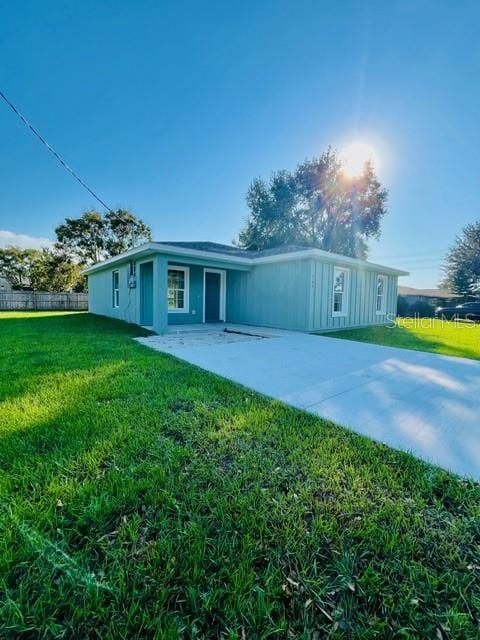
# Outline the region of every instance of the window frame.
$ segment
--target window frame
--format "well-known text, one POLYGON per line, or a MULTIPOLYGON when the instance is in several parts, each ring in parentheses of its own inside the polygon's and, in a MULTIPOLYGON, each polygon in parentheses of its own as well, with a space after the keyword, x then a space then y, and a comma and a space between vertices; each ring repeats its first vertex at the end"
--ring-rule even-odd
POLYGON ((384 274, 377 274, 376 286, 375 297, 375 311, 377 316, 384 315, 386 314, 387 301, 387 297, 388 277, 384 274), (379 300, 378 287, 380 279, 383 283, 383 293, 381 297, 382 301, 381 308, 378 308, 378 298, 379 300))
POLYGON ((120 270, 112 270, 112 305, 114 309, 118 309, 120 306, 120 270))
POLYGON ((333 274, 332 293, 332 317, 346 317, 348 314, 349 303, 350 283, 350 269, 346 268, 347 267, 334 266, 333 274), (335 311, 335 285, 336 275, 339 271, 345 274, 344 283, 344 289, 342 293, 342 309, 339 311, 335 311))
MULTIPOLYGON (((167 305, 168 313, 189 313, 189 282, 190 268, 187 266, 169 264, 167 268, 167 305), (170 288, 168 285, 168 279, 169 271, 182 271, 184 274, 184 289, 183 287, 184 295, 184 305, 182 308, 178 308, 172 309, 168 307, 168 301, 170 288)), ((178 291, 183 289, 175 289, 178 291)))

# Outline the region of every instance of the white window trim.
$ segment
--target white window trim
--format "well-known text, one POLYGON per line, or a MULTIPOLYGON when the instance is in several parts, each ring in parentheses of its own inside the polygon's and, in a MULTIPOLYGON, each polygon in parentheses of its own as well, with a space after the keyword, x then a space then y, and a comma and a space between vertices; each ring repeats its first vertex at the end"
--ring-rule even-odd
POLYGON ((185 285, 184 292, 184 304, 183 308, 173 309, 168 308, 168 313, 170 314, 183 313, 181 314, 189 313, 189 290, 190 292, 189 278, 190 268, 186 266, 182 266, 178 265, 168 264, 167 271, 167 306, 168 304, 168 271, 173 270, 180 271, 184 271, 184 281, 185 285))
POLYGON ((115 309, 120 307, 120 270, 112 270, 112 304, 115 309), (117 274, 117 287, 115 287, 115 274, 117 274))
POLYGON ((375 308, 377 316, 384 315, 386 314, 387 290, 388 286, 388 279, 386 275, 382 274, 377 274, 376 286, 375 295, 375 308), (383 285, 382 306, 380 310, 377 310, 378 288, 378 282, 381 278, 384 284, 383 285))
POLYGON ((203 323, 205 323, 205 308, 206 286, 206 273, 216 273, 220 274, 220 311, 219 315, 220 321, 226 322, 226 270, 215 269, 211 268, 204 268, 203 277, 203 323))
POLYGON ((333 276, 332 295, 332 317, 346 317, 348 314, 349 303, 350 281, 350 269, 338 266, 334 266, 333 276), (335 276, 337 272, 345 272, 345 287, 342 300, 343 302, 343 307, 341 311, 334 311, 335 291, 335 276))

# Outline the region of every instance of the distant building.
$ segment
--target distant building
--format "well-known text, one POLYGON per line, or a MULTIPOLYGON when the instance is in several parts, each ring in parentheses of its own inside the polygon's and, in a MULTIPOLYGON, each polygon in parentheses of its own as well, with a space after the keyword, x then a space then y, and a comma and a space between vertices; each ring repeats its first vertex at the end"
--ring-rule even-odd
POLYGON ((1 276, 0 277, 0 292, 7 292, 12 291, 12 286, 10 282, 5 277, 1 276))
POLYGON ((453 303, 462 296, 454 293, 446 289, 439 288, 425 289, 421 289, 405 286, 398 286, 398 294, 404 297, 409 305, 419 302, 424 302, 434 307, 444 305, 447 303, 453 303))

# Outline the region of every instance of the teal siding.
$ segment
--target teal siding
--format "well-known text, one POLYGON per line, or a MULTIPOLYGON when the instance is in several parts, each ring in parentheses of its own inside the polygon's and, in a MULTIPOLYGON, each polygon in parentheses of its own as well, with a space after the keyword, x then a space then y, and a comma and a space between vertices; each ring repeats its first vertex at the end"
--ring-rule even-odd
POLYGON ((396 315, 397 276, 387 275, 386 315, 377 315, 375 306, 377 275, 382 272, 370 268, 366 269, 314 259, 302 259, 256 265, 252 267, 238 266, 219 260, 208 260, 188 259, 188 262, 172 255, 152 254, 137 261, 137 288, 128 288, 129 265, 127 260, 118 266, 105 268, 89 275, 89 308, 92 313, 109 316, 130 322, 140 324, 140 262, 153 261, 153 328, 159 333, 166 331, 169 324, 201 323, 203 319, 203 278, 204 268, 226 269, 226 322, 275 327, 302 331, 329 330, 386 323, 396 315), (189 313, 167 313, 167 264, 189 266, 189 313), (350 276, 347 316, 343 317, 332 317, 333 289, 333 275, 335 266, 348 268, 350 276), (112 294, 112 272, 118 269, 120 277, 120 308, 114 308, 112 294))
POLYGON ((107 316, 133 323, 139 324, 140 320, 139 309, 136 308, 139 304, 139 292, 138 288, 132 289, 128 287, 129 269, 128 263, 106 270, 97 272, 88 276, 88 289, 89 311, 96 314, 107 316), (114 271, 119 271, 119 308, 113 308, 113 296, 112 275, 114 271))
POLYGON ((359 326, 365 326, 375 324, 384 324, 396 315, 397 277, 369 269, 362 269, 339 263, 323 262, 316 259, 314 267, 314 281, 313 330, 331 330, 359 326), (335 266, 348 268, 350 277, 348 299, 348 307, 346 316, 338 317, 333 317, 333 276, 335 266), (376 294, 377 278, 378 274, 387 276, 386 307, 386 313, 382 315, 376 315, 376 294))
POLYGON ((255 266, 247 273, 230 273, 227 278, 227 321, 232 322, 307 331, 310 329, 311 275, 311 261, 307 259, 280 263, 274 263, 255 266))

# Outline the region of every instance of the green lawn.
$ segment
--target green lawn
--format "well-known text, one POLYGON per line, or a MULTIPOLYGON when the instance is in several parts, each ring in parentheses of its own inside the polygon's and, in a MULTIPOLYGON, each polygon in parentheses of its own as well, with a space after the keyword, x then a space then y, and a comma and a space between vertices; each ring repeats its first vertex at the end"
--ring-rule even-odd
POLYGON ((480 359, 480 324, 444 321, 428 318, 416 319, 399 319, 394 327, 378 326, 326 333, 330 337, 335 337, 384 345, 438 353, 446 355, 480 359))
POLYGON ((304 413, 288 408, 132 341, 139 328, 83 314, 4 314, 0 314, 0 638, 147 639, 207 638, 368 639, 478 639, 480 635, 480 487, 304 413))

